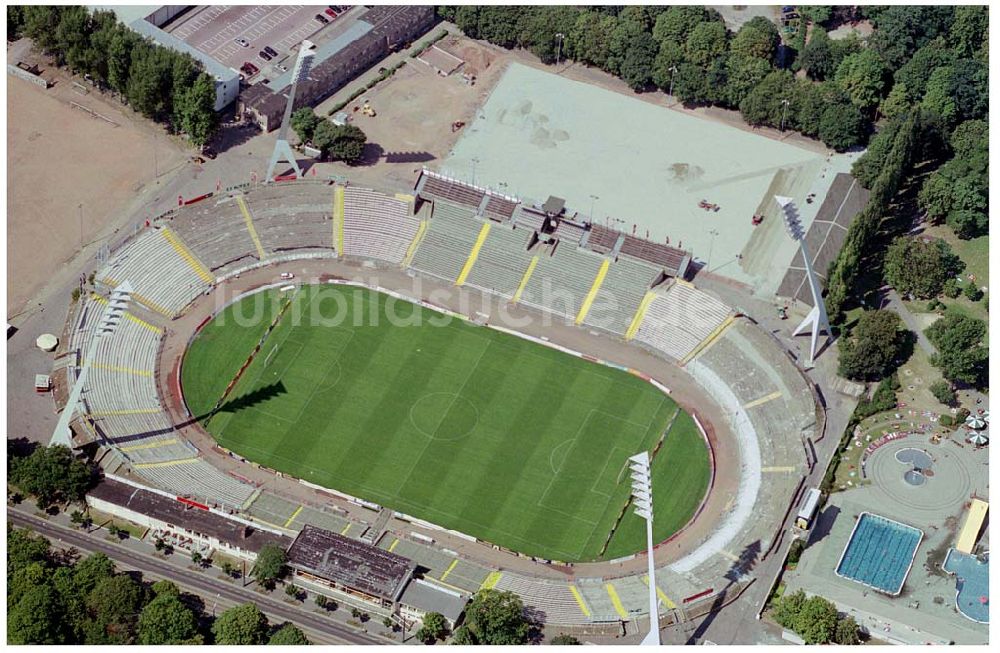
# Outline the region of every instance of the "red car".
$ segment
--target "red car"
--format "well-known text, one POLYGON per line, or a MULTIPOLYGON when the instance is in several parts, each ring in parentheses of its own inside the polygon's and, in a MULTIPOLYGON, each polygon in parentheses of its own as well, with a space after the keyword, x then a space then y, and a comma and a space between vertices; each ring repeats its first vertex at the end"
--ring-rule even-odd
POLYGON ((325 14, 331 18, 329 19, 334 19, 337 17, 337 13, 331 8, 327 7, 324 11, 325 14))
POLYGON ((251 77, 259 72, 259 68, 251 62, 246 62, 241 66, 241 70, 248 76, 246 77, 251 77))

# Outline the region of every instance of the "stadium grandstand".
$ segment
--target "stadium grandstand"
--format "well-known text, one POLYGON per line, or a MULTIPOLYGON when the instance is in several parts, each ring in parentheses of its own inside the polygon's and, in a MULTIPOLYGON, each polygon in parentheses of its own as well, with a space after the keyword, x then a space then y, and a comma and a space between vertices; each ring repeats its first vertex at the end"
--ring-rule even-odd
MULTIPOLYGON (((169 212, 117 247, 97 272, 97 292, 84 296, 71 313, 66 380, 71 385, 95 332, 99 311, 109 290, 127 281, 135 288, 125 321, 98 349, 74 426, 76 444, 96 442, 104 470, 238 513, 250 505, 262 490, 216 467, 182 435, 186 424, 175 424, 164 409, 156 379, 165 330, 201 295, 241 271, 304 257, 359 261, 465 287, 566 318, 568 322, 636 345, 681 369, 718 405, 739 446, 738 489, 711 532, 698 540, 682 558, 657 570, 659 584, 675 597, 660 596, 663 610, 685 595, 700 596, 732 570, 731 552, 753 547, 766 551, 778 539, 775 530, 807 469, 804 442, 819 433, 821 419, 808 382, 776 341, 714 296, 688 282, 690 253, 595 224, 567 211, 556 197, 541 204, 504 195, 424 170, 404 194, 309 179, 216 194, 169 212)), ((468 582, 470 592, 481 582, 517 592, 531 609, 552 624, 596 624, 643 615, 646 590, 642 576, 572 583, 536 579, 510 571, 468 582)), ((290 549, 290 566, 312 582, 348 585, 379 605, 397 601, 413 571, 411 560, 386 558, 386 574, 375 574, 369 560, 341 570, 322 553, 348 545, 307 525, 290 549), (382 583, 364 590, 359 576, 382 583)))

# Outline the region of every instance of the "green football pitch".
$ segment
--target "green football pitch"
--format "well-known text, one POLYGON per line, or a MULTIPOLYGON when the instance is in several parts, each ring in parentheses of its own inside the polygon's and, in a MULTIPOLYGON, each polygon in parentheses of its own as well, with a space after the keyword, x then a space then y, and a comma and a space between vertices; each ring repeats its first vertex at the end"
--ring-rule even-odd
MULTIPOLYGON (((630 494, 625 459, 666 439, 653 460, 655 536, 659 542, 686 525, 705 495, 710 475, 708 448, 695 424, 669 397, 635 375, 584 360, 535 343, 361 288, 329 285, 302 287, 220 410, 202 422, 221 445, 257 463, 325 487, 335 489, 529 555, 565 561, 611 559, 636 552, 645 546, 644 522, 629 510, 602 555, 602 548, 630 494)), ((197 335, 185 356, 182 379, 186 401, 194 415, 207 416, 278 311, 280 292, 272 289, 245 298, 225 309, 197 335)))

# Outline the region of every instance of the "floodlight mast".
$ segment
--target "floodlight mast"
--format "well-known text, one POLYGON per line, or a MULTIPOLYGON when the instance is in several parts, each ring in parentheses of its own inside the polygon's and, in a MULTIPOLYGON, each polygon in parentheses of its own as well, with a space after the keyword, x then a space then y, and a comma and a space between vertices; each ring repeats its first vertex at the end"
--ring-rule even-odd
POLYGON ((301 177, 301 171, 297 163, 295 155, 287 139, 287 132, 291 121, 298 82, 308 79, 315 53, 316 47, 310 40, 305 40, 301 43, 298 55, 292 73, 292 82, 287 99, 282 121, 268 167, 265 179, 268 183, 274 181, 274 172, 278 163, 283 161, 288 163, 294 170, 296 177, 301 177))
POLYGON ((101 340, 104 336, 113 334, 125 313, 133 291, 130 283, 125 281, 112 290, 110 298, 101 316, 96 334, 90 343, 68 400, 61 414, 50 440, 50 445, 62 445, 72 448, 72 433, 69 427, 78 406, 84 385, 101 340))
POLYGON ((807 280, 809 284, 813 300, 813 306, 809 313, 794 331, 792 336, 797 336, 809 330, 811 337, 809 361, 809 367, 813 366, 817 350, 818 338, 821 331, 825 332, 827 341, 832 333, 822 295, 822 291, 812 266, 812 261, 805 242, 805 236, 798 213, 798 210, 791 197, 775 196, 775 200, 782 209, 786 230, 793 240, 798 242, 803 259, 807 280))
POLYGON ((658 612, 658 600, 653 557, 653 533, 652 529, 653 511, 649 457, 648 452, 644 451, 628 458, 632 481, 632 500, 635 508, 634 512, 646 521, 647 539, 647 553, 649 588, 649 602, 650 630, 641 643, 643 645, 660 645, 658 612))

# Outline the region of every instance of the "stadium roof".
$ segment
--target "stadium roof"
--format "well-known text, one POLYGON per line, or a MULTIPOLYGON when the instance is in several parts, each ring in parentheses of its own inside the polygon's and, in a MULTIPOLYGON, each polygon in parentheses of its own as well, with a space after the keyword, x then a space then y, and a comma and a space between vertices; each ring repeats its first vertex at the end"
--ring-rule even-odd
POLYGON ((296 569, 349 588, 390 601, 398 600, 415 569, 415 564, 409 559, 330 531, 306 524, 288 550, 288 565, 296 569))

